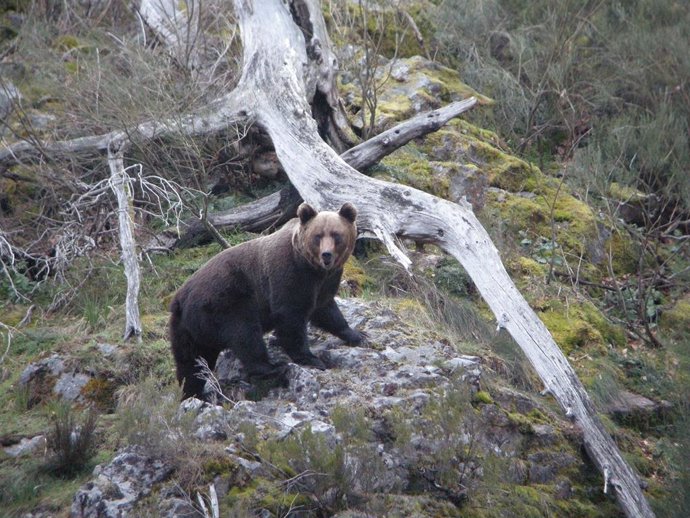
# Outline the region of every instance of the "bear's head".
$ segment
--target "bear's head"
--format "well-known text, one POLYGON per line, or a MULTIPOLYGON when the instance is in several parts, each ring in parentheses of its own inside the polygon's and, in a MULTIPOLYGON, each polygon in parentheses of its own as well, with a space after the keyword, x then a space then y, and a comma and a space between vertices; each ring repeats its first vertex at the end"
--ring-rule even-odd
POLYGON ((330 270, 342 268, 354 249, 357 232, 355 221, 358 210, 349 202, 342 205, 338 212, 325 211, 319 212, 306 203, 302 203, 298 209, 299 226, 293 237, 293 243, 298 252, 308 260, 310 264, 319 269, 330 270))

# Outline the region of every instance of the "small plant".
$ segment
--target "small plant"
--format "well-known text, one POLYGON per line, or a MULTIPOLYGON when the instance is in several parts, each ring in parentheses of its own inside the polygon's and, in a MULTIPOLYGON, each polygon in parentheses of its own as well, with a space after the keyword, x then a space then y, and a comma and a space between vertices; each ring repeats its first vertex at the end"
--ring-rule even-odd
POLYGON ((76 416, 72 408, 67 405, 60 405, 52 418, 53 429, 47 435, 48 448, 52 453, 48 460, 47 467, 50 472, 58 476, 71 477, 78 473, 86 467, 96 451, 96 427, 98 415, 94 409, 90 409, 86 412, 81 420, 76 416))
POLYGON ((539 236, 534 240, 527 237, 527 233, 521 230, 518 233, 522 238, 520 242, 521 247, 528 251, 534 260, 541 264, 552 264, 556 266, 563 266, 562 251, 558 243, 551 239, 543 236, 539 236))
POLYGON ((316 512, 329 515, 342 508, 355 483, 355 470, 353 464, 347 460, 344 444, 331 444, 329 440, 321 434, 313 433, 310 427, 300 433, 281 441, 268 441, 260 445, 259 453, 280 471, 285 479, 283 483, 286 493, 296 493, 309 496, 309 500, 315 503, 316 512))
POLYGON ((163 389, 154 377, 149 377, 137 384, 126 386, 118 390, 117 429, 118 435, 124 439, 126 443, 139 445, 145 448, 154 455, 166 458, 177 458, 182 442, 190 437, 193 427, 194 413, 179 414, 180 391, 172 389, 163 389))
POLYGON ((390 415, 397 447, 407 452, 406 456, 413 460, 409 466, 420 490, 438 492, 443 497, 458 507, 467 500, 470 491, 476 483, 481 469, 479 465, 479 448, 477 442, 479 424, 473 407, 470 387, 458 380, 437 397, 431 399, 429 403, 424 409, 419 422, 411 422, 402 415, 390 415))

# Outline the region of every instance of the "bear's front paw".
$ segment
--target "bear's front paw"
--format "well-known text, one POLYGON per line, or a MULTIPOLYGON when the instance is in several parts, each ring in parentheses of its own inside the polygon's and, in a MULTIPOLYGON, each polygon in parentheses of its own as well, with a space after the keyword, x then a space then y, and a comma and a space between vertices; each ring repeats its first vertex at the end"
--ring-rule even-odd
POLYGON ((288 387, 289 383, 288 376, 288 363, 278 363, 264 366, 260 369, 255 369, 248 375, 249 381, 253 386, 255 391, 264 392, 272 388, 276 388, 280 387, 284 388, 288 387))
POLYGON ((314 367, 321 370, 326 370, 327 368, 323 361, 313 354, 312 354, 295 357, 292 357, 293 361, 298 364, 304 366, 314 367))
POLYGON ((343 340, 349 345, 356 346, 360 345, 368 341, 368 336, 366 333, 352 329, 353 328, 349 328, 339 337, 343 340))

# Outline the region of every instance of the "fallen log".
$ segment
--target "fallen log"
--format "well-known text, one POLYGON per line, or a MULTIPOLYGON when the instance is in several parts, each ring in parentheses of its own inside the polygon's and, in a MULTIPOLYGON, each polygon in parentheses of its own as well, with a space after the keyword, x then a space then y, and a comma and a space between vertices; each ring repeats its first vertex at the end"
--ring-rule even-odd
MULTIPOLYGON (((462 101, 452 103, 442 108, 423 113, 396 126, 356 146, 341 154, 341 158, 353 168, 362 171, 379 162, 381 159, 412 140, 438 130, 450 121, 476 105, 477 101, 473 96, 462 101)), ((294 187, 290 186, 257 200, 225 211, 209 214, 209 219, 215 228, 234 228, 251 232, 260 232, 280 225, 295 216, 297 208, 302 199, 294 187)), ((201 221, 194 219, 188 226, 178 240, 174 243, 173 248, 186 248, 210 242, 213 238, 201 221)))

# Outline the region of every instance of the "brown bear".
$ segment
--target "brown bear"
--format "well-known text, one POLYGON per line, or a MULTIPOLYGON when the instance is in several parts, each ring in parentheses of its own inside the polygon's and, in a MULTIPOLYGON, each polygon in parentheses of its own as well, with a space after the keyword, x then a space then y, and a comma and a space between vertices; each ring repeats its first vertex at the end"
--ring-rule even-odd
POLYGON ((171 304, 170 338, 177 369, 177 379, 183 387, 184 397, 203 397, 204 381, 198 377, 200 370, 196 359, 203 358, 213 370, 219 354, 223 349, 231 349, 241 361, 249 378, 275 380, 285 385, 285 366, 270 363, 263 335, 269 331, 275 330, 275 344, 280 346, 295 363, 325 369, 324 363, 310 351, 307 342, 307 322, 311 323, 352 344, 359 344, 364 336, 349 326, 334 300, 340 281, 344 264, 353 251, 357 234, 355 222, 357 211, 351 203, 345 203, 338 212, 317 212, 308 204, 302 202, 297 211, 298 217, 291 220, 275 233, 249 241, 225 250, 210 260, 186 281, 176 294, 171 304))

